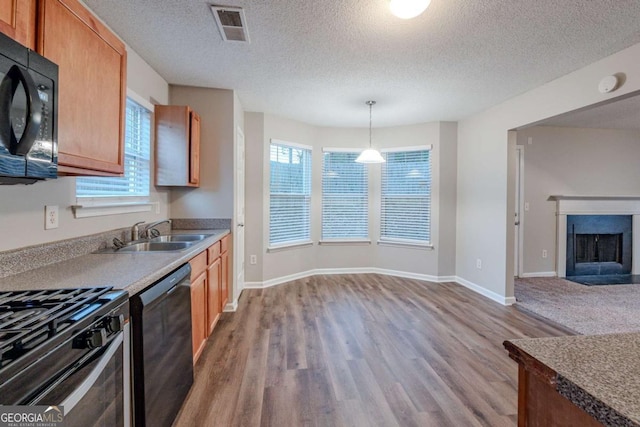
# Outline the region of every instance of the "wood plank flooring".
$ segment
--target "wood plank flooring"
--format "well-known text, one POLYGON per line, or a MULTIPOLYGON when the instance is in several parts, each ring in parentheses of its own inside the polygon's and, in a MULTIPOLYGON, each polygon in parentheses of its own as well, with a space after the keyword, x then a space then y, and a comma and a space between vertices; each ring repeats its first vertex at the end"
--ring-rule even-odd
POLYGON ((262 290, 243 291, 237 312, 223 314, 196 367, 194 385, 174 425, 178 427, 193 426, 516 426, 517 412, 517 364, 509 358, 502 346, 504 339, 565 335, 565 331, 510 307, 504 307, 455 284, 441 284, 372 274, 317 276, 262 290))

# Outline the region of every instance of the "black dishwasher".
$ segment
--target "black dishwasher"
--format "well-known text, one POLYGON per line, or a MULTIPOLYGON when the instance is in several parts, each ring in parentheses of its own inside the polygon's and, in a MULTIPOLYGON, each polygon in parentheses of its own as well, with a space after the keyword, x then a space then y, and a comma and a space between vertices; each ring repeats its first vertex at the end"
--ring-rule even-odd
POLYGON ((190 280, 191 267, 185 264, 144 291, 131 298, 132 347, 133 361, 134 407, 135 427, 154 427, 171 426, 193 382, 190 280))

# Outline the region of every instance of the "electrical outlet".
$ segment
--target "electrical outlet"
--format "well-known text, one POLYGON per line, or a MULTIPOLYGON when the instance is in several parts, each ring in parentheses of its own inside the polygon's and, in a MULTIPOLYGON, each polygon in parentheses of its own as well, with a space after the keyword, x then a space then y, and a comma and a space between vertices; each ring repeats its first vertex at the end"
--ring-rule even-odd
POLYGON ((532 137, 528 137, 528 141, 527 139, 528 145, 532 145, 533 141, 533 138, 532 137))
POLYGON ((529 202, 525 202, 524 205, 524 209, 525 211, 529 211, 529 202))
POLYGON ((250 255, 250 264, 252 265, 256 265, 257 263, 257 256, 255 255, 250 255))
POLYGON ((58 228, 59 224, 59 220, 58 205, 53 205, 51 206, 45 206, 45 230, 58 228))
POLYGON ((544 250, 542 250, 542 258, 546 258, 545 259, 548 257, 548 253, 546 249, 544 250))
POLYGON ((482 269, 482 261, 481 259, 477 259, 476 261, 476 265, 477 269, 482 269))

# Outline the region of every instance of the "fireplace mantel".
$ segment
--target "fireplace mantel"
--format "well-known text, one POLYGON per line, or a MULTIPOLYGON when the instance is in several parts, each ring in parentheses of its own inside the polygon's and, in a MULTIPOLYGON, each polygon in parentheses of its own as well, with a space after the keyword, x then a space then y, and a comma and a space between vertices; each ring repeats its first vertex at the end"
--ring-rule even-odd
MULTIPOLYGON (((632 244, 634 248, 640 248, 640 196, 575 196, 553 195, 548 198, 549 201, 556 201, 556 227, 557 233, 556 264, 558 277, 566 277, 566 251, 567 215, 633 215, 633 230, 639 230, 633 233, 632 244)), ((632 274, 640 273, 640 252, 635 253, 632 260, 632 274)))

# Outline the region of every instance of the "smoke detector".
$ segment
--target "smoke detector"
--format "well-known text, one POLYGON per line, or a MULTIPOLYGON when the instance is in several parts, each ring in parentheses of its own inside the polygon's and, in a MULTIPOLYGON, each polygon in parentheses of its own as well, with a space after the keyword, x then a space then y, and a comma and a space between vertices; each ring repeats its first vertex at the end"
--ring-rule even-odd
POLYGON ((213 15, 221 35, 224 41, 241 42, 250 42, 248 32, 246 26, 246 20, 243 8, 214 5, 210 5, 213 15))

